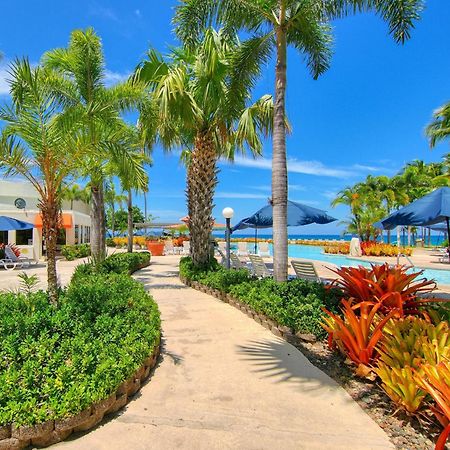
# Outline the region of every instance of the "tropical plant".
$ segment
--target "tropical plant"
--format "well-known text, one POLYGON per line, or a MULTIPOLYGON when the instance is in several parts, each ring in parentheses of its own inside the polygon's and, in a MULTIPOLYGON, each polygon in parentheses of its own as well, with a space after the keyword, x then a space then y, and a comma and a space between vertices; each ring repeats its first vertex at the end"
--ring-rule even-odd
POLYGON ((385 316, 381 318, 377 313, 381 308, 382 304, 369 301, 364 301, 352 306, 351 301, 344 299, 341 301, 342 311, 342 317, 338 314, 333 313, 326 309, 323 310, 327 315, 324 319, 323 327, 328 333, 328 343, 330 348, 337 346, 353 363, 357 365, 356 374, 363 377, 367 376, 371 371, 371 366, 378 354, 377 347, 383 335, 383 327, 398 311, 392 310, 385 316))
POLYGON ((431 408, 444 429, 436 442, 435 450, 445 450, 447 440, 450 435, 450 361, 443 361, 436 366, 427 364, 422 367, 423 374, 418 373, 415 378, 417 382, 434 400, 437 404, 431 408))
POLYGON ((374 370, 382 382, 382 387, 386 393, 397 406, 410 414, 414 414, 422 408, 424 399, 427 392, 417 384, 415 377, 417 373, 423 374, 423 364, 436 365, 450 357, 450 330, 447 322, 443 321, 435 325, 428 320, 417 317, 406 317, 401 319, 389 321, 384 328, 384 334, 379 351, 380 357, 374 370))
POLYGON ((332 269, 339 277, 330 285, 337 287, 343 291, 345 297, 353 304, 357 304, 364 301, 373 302, 380 304, 380 313, 387 314, 392 310, 396 310, 398 315, 402 317, 406 315, 419 314, 419 307, 422 301, 418 299, 418 295, 430 292, 436 288, 436 283, 432 280, 418 279, 423 273, 423 271, 407 273, 407 268, 403 266, 390 267, 388 263, 381 265, 373 265, 369 268, 361 266, 357 267, 343 267, 336 269, 332 269))
POLYGON ((140 124, 144 130, 150 128, 148 135, 153 136, 155 131, 166 148, 185 146, 190 150, 186 154, 187 172, 187 198, 191 244, 191 253, 194 263, 201 266, 208 263, 211 256, 209 239, 214 221, 212 215, 214 193, 217 182, 217 162, 219 157, 233 159, 235 151, 249 149, 252 154, 261 154, 260 133, 269 133, 272 125, 273 102, 271 96, 263 96, 253 104, 249 104, 251 88, 255 79, 259 74, 259 66, 251 63, 247 58, 242 65, 242 60, 247 57, 248 42, 240 43, 236 36, 228 36, 222 31, 207 29, 196 47, 191 49, 183 48, 175 49, 168 58, 164 58, 151 49, 148 53, 148 59, 137 68, 135 79, 148 83, 151 98, 150 105, 141 111, 140 124))
POLYGON ((90 197, 86 188, 82 188, 77 184, 65 184, 63 187, 63 191, 62 196, 63 200, 70 201, 70 209, 73 210, 73 201, 82 201, 89 204, 90 197))
POLYGON ((246 48, 254 63, 266 62, 272 51, 276 52, 273 148, 272 155, 272 183, 274 254, 274 276, 277 281, 287 280, 288 255, 287 220, 287 203, 288 185, 287 181, 285 101, 287 74, 287 49, 290 45, 306 56, 307 64, 313 77, 316 78, 329 68, 331 55, 331 28, 328 21, 359 11, 373 10, 389 23, 390 31, 397 42, 403 42, 409 38, 409 32, 422 6, 422 0, 409 0, 405 6, 405 0, 334 0, 325 2, 318 0, 261 0, 257 1, 243 0, 219 0, 215 1, 195 0, 182 0, 174 19, 178 36, 189 46, 194 47, 208 25, 215 20, 233 32, 241 30, 252 35, 246 48))
POLYGON ((427 135, 430 141, 430 146, 433 147, 439 142, 450 138, 450 101, 436 110, 433 114, 433 120, 428 126, 426 130, 427 135))
POLYGON ((91 27, 85 31, 79 30, 73 31, 67 48, 60 48, 47 52, 42 59, 45 67, 53 69, 56 73, 49 81, 49 85, 58 97, 64 109, 61 120, 68 132, 76 135, 78 148, 84 148, 83 157, 77 161, 81 175, 89 177, 89 183, 91 191, 91 219, 92 223, 91 240, 92 254, 98 259, 104 258, 106 232, 105 219, 104 182, 107 171, 105 166, 109 162, 121 168, 122 172, 143 179, 146 175, 140 157, 136 157, 136 152, 130 151, 134 145, 126 143, 128 130, 120 117, 120 113, 137 106, 142 99, 142 90, 138 83, 120 83, 108 89, 105 85, 105 75, 104 58, 100 40, 91 27))
POLYGON ((76 170, 74 163, 79 155, 73 142, 57 119, 59 114, 57 96, 50 90, 46 80, 52 74, 40 66, 32 67, 27 59, 14 61, 10 69, 11 77, 9 81, 12 105, 3 107, 0 111, 0 119, 6 122, 0 142, 0 168, 6 176, 20 175, 26 178, 36 190, 39 196, 38 208, 41 212, 43 226, 42 230, 44 242, 46 247, 48 288, 50 301, 56 305, 58 294, 56 263, 56 247, 58 234, 61 227, 61 202, 63 198, 64 180, 76 170))

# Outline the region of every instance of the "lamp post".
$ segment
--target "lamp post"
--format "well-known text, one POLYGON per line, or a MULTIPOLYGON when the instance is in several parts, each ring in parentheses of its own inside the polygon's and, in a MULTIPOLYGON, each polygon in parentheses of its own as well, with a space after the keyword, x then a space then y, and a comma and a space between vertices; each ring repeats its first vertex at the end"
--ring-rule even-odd
POLYGON ((231 264, 230 263, 230 247, 231 225, 231 219, 234 215, 234 210, 229 207, 225 207, 222 212, 223 216, 226 220, 226 265, 227 269, 230 269, 231 264))

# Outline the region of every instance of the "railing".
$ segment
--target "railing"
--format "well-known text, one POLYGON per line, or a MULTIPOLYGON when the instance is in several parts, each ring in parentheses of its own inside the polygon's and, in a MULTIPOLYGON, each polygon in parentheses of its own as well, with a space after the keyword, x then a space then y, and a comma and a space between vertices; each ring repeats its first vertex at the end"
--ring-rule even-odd
POLYGON ((397 265, 400 265, 400 260, 402 257, 406 259, 410 265, 410 267, 414 267, 414 263, 411 260, 407 255, 402 253, 398 253, 397 256, 397 265))

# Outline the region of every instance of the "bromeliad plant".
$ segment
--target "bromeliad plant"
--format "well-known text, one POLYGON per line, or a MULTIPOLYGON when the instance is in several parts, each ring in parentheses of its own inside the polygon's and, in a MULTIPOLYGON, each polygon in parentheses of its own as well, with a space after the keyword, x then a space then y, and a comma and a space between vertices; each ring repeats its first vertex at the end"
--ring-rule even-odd
POLYGON ((350 299, 352 304, 358 304, 358 302, 367 301, 380 303, 379 313, 387 315, 391 310, 395 309, 401 317, 408 315, 416 315, 420 313, 419 305, 423 302, 417 299, 418 295, 431 292, 435 289, 436 285, 434 281, 423 279, 418 279, 424 272, 407 273, 407 267, 403 266, 390 267, 388 263, 381 265, 372 265, 368 268, 362 266, 356 267, 341 267, 333 271, 340 277, 334 281, 332 285, 341 289, 344 293, 344 297, 350 299))
POLYGON ((380 356, 374 371, 381 379, 383 389, 399 409, 403 410, 409 414, 415 414, 421 410, 427 392, 415 380, 415 374, 424 375, 423 364, 435 366, 450 357, 450 332, 448 323, 443 321, 435 325, 426 319, 415 317, 407 317, 402 319, 390 321, 384 328, 384 335, 379 352, 380 356))
POLYGON ((371 371, 370 366, 378 355, 377 346, 383 335, 383 328, 388 321, 397 313, 395 310, 390 311, 385 317, 381 318, 377 314, 382 305, 381 303, 377 303, 365 301, 353 306, 351 300, 341 300, 343 318, 325 309, 324 310, 328 316, 324 320, 323 328, 329 333, 328 337, 328 341, 330 348, 337 346, 351 361, 357 365, 356 374, 363 377, 368 375, 371 371))
POLYGON ((417 373, 414 380, 431 396, 436 403, 431 408, 436 417, 444 428, 436 443, 435 450, 445 450, 446 442, 450 434, 450 361, 446 360, 435 366, 428 364, 422 366, 422 373, 417 373))

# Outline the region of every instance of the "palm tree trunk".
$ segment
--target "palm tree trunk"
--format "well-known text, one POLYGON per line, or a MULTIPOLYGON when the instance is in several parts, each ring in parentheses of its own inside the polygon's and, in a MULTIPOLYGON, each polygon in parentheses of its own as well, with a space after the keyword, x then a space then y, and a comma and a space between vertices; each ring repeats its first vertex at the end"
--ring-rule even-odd
MULTIPOLYGON (((273 228, 274 273, 275 280, 280 281, 287 281, 288 254, 287 213, 288 177, 287 168, 286 145, 285 108, 286 80, 287 58, 287 47, 286 32, 282 26, 279 26, 276 34, 277 46, 276 79, 275 86, 275 94, 274 117, 273 140, 272 181, 273 228)), ((280 24, 283 24, 285 20, 284 2, 280 1, 280 24)))
POLYGON ((217 159, 214 142, 208 133, 199 133, 195 139, 193 152, 188 166, 187 179, 187 197, 189 220, 190 239, 191 241, 190 247, 191 255, 194 265, 199 266, 207 265, 210 261, 211 255, 209 242, 214 220, 212 216, 213 204, 215 188, 217 184, 217 169, 216 165, 217 159))
POLYGON ((102 261, 105 257, 105 248, 106 244, 105 239, 106 232, 105 215, 105 209, 103 191, 103 181, 97 185, 92 182, 91 189, 92 198, 91 201, 91 221, 92 225, 91 232, 91 253, 94 261, 102 261))
POLYGON ((128 214, 127 219, 128 229, 127 250, 128 254, 133 252, 133 210, 132 197, 132 193, 131 188, 128 192, 127 207, 128 214))
POLYGON ((48 292, 50 303, 56 306, 58 302, 58 287, 56 263, 56 254, 58 233, 60 228, 60 208, 56 201, 52 198, 48 197, 39 206, 41 212, 43 225, 42 232, 47 254, 47 278, 48 292))

